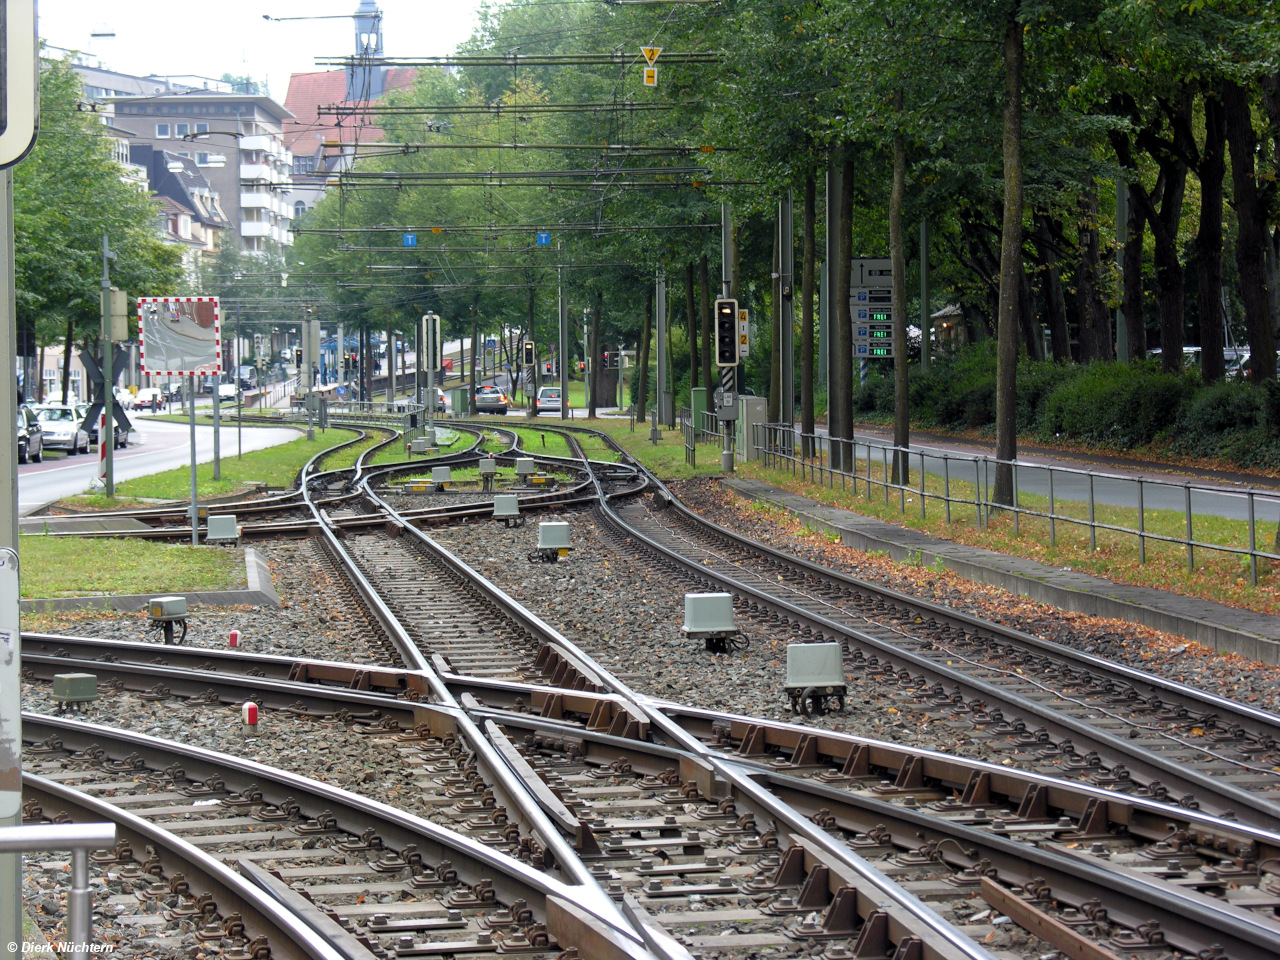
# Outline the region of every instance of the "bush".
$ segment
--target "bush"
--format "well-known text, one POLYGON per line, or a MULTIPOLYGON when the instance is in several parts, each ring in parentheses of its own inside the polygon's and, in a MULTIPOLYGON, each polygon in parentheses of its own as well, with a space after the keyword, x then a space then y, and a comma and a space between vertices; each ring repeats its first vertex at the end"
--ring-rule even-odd
POLYGON ((1039 432, 1043 439, 1051 439, 1057 436, 1077 442, 1105 444, 1131 448, 1146 445, 1176 423, 1195 389, 1194 381, 1189 376, 1164 374, 1148 363, 1130 366, 1107 363, 1095 363, 1084 368, 1078 376, 1064 380, 1046 397, 1039 432))

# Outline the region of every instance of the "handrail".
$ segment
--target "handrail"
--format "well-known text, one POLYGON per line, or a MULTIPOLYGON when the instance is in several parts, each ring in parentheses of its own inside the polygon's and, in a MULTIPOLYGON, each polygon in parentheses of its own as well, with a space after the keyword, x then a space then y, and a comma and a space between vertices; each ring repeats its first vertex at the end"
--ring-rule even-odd
POLYGON ((42 824, 13 826, 0 828, 0 853, 13 853, 69 849, 72 854, 72 887, 68 896, 67 919, 67 944, 58 945, 58 952, 68 952, 74 955, 86 955, 91 940, 92 918, 92 893, 89 883, 89 851, 112 848, 116 840, 116 825, 112 823, 42 824))

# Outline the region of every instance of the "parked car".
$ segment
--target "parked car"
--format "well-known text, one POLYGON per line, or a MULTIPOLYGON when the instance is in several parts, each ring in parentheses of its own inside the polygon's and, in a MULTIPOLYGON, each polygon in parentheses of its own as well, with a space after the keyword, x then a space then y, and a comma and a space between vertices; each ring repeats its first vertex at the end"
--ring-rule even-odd
POLYGON ((237 386, 233 383, 224 383, 219 385, 218 390, 218 396, 220 401, 230 400, 235 401, 237 394, 237 386))
MULTIPOLYGON (((117 422, 114 426, 115 442, 115 449, 124 449, 128 447, 128 431, 117 422)), ((99 441, 98 419, 96 416, 88 425, 90 440, 93 445, 97 445, 99 441)), ((79 416, 83 422, 88 413, 88 404, 83 404, 77 408, 79 416)))
POLYGON ((165 395, 171 402, 181 403, 183 399, 183 385, 179 382, 172 382, 163 388, 165 395))
POLYGON ((42 461, 44 449, 42 425, 34 411, 27 404, 21 404, 16 416, 17 451, 19 463, 33 462, 38 463, 42 461))
POLYGON ((440 413, 445 413, 447 408, 446 403, 446 397, 443 389, 436 387, 435 389, 435 412, 440 413))
POLYGON ((482 385, 475 392, 476 413, 507 414, 510 406, 510 401, 506 394, 498 387, 487 385, 482 385))
POLYGON ((42 404, 33 408, 41 424, 44 448, 66 450, 70 456, 90 451, 90 434, 82 426, 83 417, 74 405, 66 404, 42 404))
POLYGON ((160 388, 150 387, 140 388, 134 402, 134 409, 151 409, 153 399, 161 405, 165 404, 165 397, 163 392, 160 388))
POLYGON ((559 414, 562 408, 562 396, 560 387, 552 386, 544 386, 539 388, 535 401, 535 416, 540 415, 545 412, 559 414))

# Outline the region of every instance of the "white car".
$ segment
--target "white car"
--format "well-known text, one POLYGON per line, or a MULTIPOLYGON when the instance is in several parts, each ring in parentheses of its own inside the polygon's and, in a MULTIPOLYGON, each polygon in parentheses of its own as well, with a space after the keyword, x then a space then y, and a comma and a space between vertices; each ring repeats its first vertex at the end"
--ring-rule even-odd
POLYGON ((82 416, 74 405, 64 404, 44 404, 36 406, 34 410, 42 428, 44 448, 66 450, 69 455, 89 452, 90 444, 90 434, 82 425, 82 416))
POLYGON ((237 388, 235 384, 231 383, 226 383, 218 385, 218 396, 220 400, 235 400, 237 395, 237 388))

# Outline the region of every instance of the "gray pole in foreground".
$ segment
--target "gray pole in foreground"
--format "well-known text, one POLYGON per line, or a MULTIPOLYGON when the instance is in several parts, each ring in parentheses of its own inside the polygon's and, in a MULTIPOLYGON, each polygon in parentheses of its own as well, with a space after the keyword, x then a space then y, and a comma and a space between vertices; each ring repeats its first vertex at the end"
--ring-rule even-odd
MULTIPOLYGON (((197 502, 197 465, 195 405, 194 401, 195 379, 194 374, 188 374, 187 381, 187 388, 192 397, 189 416, 190 456, 190 476, 191 480, 190 489, 190 506, 191 540, 192 546, 197 546, 199 541, 199 518, 197 502)), ((106 425, 107 430, 113 429, 109 420, 106 425)))
MULTIPOLYGON (((650 435, 651 442, 656 443, 661 439, 660 420, 660 410, 664 405, 666 354, 665 277, 660 268, 655 276, 656 349, 657 367, 655 382, 655 394, 653 406, 653 417, 650 435)), ((641 374, 647 375, 647 371, 641 374)))
POLYGON ((213 462, 213 480, 221 480, 220 463, 220 398, 221 376, 219 375, 214 385, 213 402, 214 457, 213 462))
POLYGON ((113 458, 115 433, 113 403, 114 399, 113 389, 114 381, 112 366, 114 349, 111 339, 111 294, 108 262, 115 257, 108 244, 108 237, 104 234, 102 238, 102 256, 103 270, 101 282, 102 322, 101 328, 103 391, 103 410, 105 417, 104 427, 99 438, 100 445, 105 443, 105 494, 109 497, 114 496, 113 458))
MULTIPOLYGON (((11 377, 16 365, 16 327, 12 187, 12 169, 0 169, 0 314, 0 362, 11 377)), ((14 778, 4 814, 0 814, 0 827, 16 827, 22 823, 20 771, 21 755, 20 658, 12 658, 5 678, 12 681, 0 694, 6 700, 1 710, 5 717, 13 717, 15 722, 5 727, 0 742, 6 753, 3 764, 14 778)), ((0 942, 21 942, 22 924, 21 885, 22 861, 19 853, 0 853, 0 942)), ((9 440, 4 475, 5 491, 0 503, 4 516, 0 523, 0 535, 4 538, 2 546, 12 551, 12 561, 17 568, 18 532, 18 482, 16 444, 9 440)), ((13 583, 11 599, 6 598, 3 627, 17 636, 20 629, 19 583, 13 583)), ((17 385, 5 379, 11 385, 0 392, 0 416, 6 424, 14 424, 17 413, 17 385)))
POLYGON ((438 318, 434 313, 428 313, 422 317, 422 324, 426 329, 425 336, 426 352, 425 363, 428 387, 426 401, 426 437, 428 446, 435 446, 434 414, 436 407, 435 378, 436 338, 436 326, 438 318))
POLYGON ((728 202, 724 202, 721 209, 722 225, 722 297, 726 299, 731 298, 732 268, 732 211, 731 206, 728 202))

